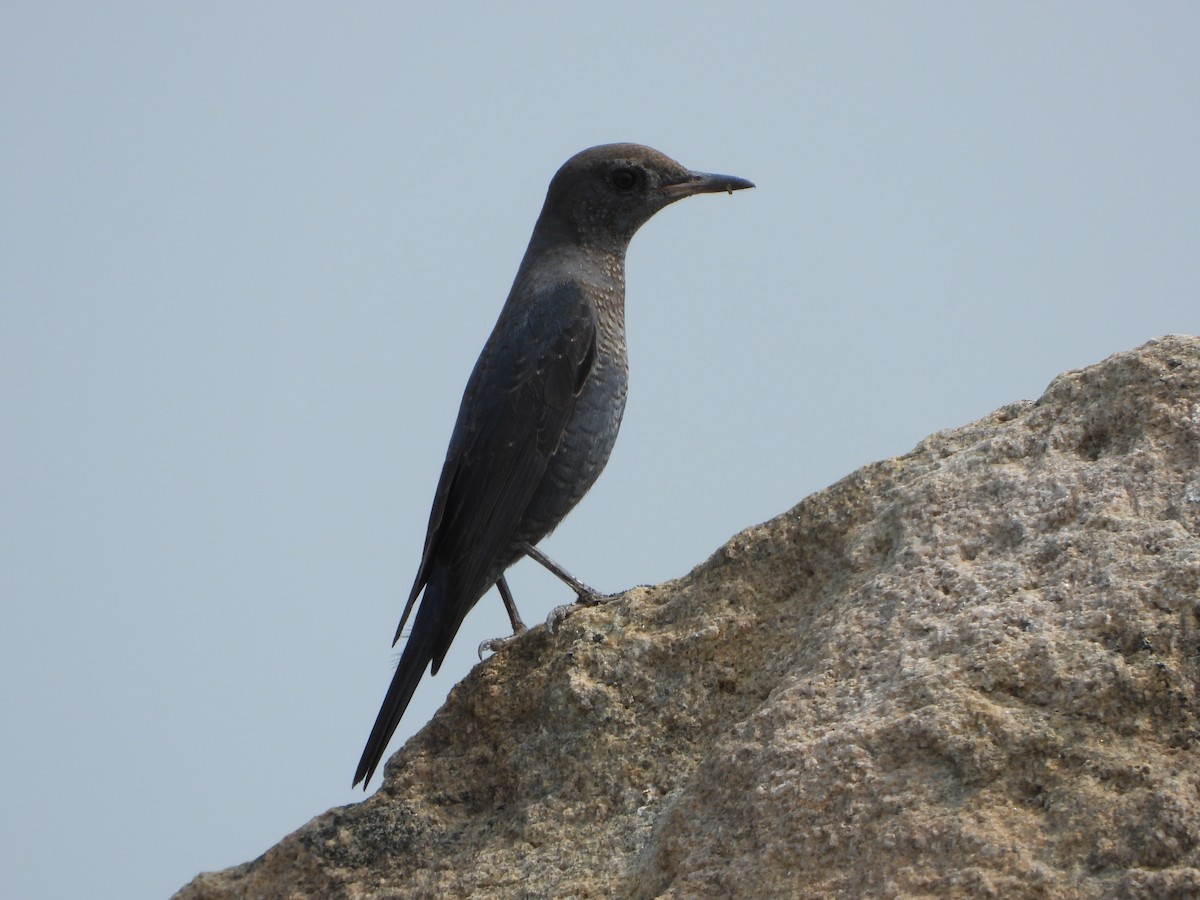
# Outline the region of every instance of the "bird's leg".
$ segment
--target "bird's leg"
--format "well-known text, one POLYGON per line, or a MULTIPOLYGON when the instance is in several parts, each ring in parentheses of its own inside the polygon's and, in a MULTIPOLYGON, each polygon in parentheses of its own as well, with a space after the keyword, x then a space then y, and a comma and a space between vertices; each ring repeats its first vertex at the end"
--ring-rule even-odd
POLYGON ((519 546, 523 553, 538 562, 570 587, 577 594, 577 602, 587 605, 593 605, 604 600, 606 596, 580 581, 531 544, 523 541, 519 546))
POLYGON ((573 576, 530 543, 524 542, 518 546, 526 555, 538 562, 574 590, 577 596, 576 603, 558 606, 551 611, 546 622, 548 631, 553 634, 564 619, 579 605, 590 606, 597 605, 611 600, 621 595, 617 594, 605 595, 588 586, 573 576))
POLYGON ((485 652, 494 652, 511 643, 527 629, 520 617, 510 588, 507 583, 505 578, 502 574, 496 583, 514 632, 506 637, 491 639, 481 642, 477 652, 481 660, 485 652))
POLYGON ((514 636, 522 633, 528 629, 521 619, 512 594, 504 576, 502 574, 496 583, 509 617, 514 636))
MULTIPOLYGON (((552 634, 570 612, 579 605, 591 606, 606 602, 620 595, 605 595, 583 583, 527 541, 517 546, 525 554, 543 566, 570 587, 578 595, 575 603, 562 605, 553 609, 547 619, 547 628, 552 634)), ((494 652, 512 643, 526 628, 519 615, 511 592, 503 575, 496 582, 512 624, 513 632, 510 636, 483 641, 477 649, 481 660, 485 652, 494 652)))

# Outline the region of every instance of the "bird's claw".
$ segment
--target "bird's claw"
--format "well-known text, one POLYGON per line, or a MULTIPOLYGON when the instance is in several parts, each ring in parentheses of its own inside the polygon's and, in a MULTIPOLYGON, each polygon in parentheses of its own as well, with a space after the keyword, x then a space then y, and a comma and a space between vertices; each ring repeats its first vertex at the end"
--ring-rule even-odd
POLYGON ((477 649, 479 659, 483 660, 485 653, 489 652, 494 653, 512 644, 527 630, 523 626, 521 629, 508 636, 489 639, 480 643, 477 649))
POLYGON ((575 602, 558 606, 552 609, 546 621, 547 631, 551 634, 556 633, 557 629, 570 613, 580 607, 597 606, 610 601, 620 596, 620 594, 602 594, 592 591, 579 593, 575 602))

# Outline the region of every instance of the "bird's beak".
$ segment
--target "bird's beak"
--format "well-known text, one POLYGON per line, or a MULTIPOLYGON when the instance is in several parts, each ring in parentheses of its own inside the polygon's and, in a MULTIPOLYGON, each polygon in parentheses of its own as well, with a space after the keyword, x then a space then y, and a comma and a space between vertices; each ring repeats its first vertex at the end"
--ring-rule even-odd
POLYGON ((741 190, 756 187, 748 180, 734 176, 696 172, 690 172, 685 180, 662 186, 661 190, 668 198, 670 202, 700 193, 715 193, 726 191, 731 194, 736 190, 741 190))

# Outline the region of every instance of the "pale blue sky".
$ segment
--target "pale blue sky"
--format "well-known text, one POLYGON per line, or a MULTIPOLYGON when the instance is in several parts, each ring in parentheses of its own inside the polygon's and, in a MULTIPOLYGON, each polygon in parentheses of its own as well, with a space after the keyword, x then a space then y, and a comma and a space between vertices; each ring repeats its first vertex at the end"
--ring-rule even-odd
MULTIPOLYGON (((905 452, 930 431, 961 425, 1013 400, 1036 397, 1053 376, 1170 331, 1200 332, 1200 7, 1193 3, 827 4, 511 4, 479 12, 385 4, 6 2, 0 8, 2 215, 0 253, 0 575, 6 648, 0 659, 0 896, 162 898, 202 870, 244 862, 328 807, 362 798, 349 783, 395 661, 389 644, 418 560, 430 501, 465 379, 505 297, 551 174, 575 150, 613 140, 647 142, 690 166, 754 179, 757 191, 691 199, 660 214, 635 239, 628 262, 631 399, 610 468, 545 549, 580 577, 605 591, 682 575, 738 530, 779 513, 863 463, 905 452)), ((502 606, 492 593, 473 612, 439 676, 425 680, 390 749, 419 728, 473 663, 476 643, 506 631, 502 606)), ((552 577, 523 562, 510 579, 527 622, 570 598, 552 577)))

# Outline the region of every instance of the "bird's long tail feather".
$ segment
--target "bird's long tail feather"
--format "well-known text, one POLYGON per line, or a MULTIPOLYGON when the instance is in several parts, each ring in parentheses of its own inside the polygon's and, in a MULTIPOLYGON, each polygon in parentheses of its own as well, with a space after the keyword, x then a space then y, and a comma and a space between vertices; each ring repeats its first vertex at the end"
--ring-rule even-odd
POLYGON ((355 774, 353 787, 362 782, 364 791, 382 759, 388 744, 430 662, 436 654, 441 624, 436 618, 442 605, 441 595, 445 590, 445 572, 438 567, 427 586, 410 635, 367 742, 355 774))

